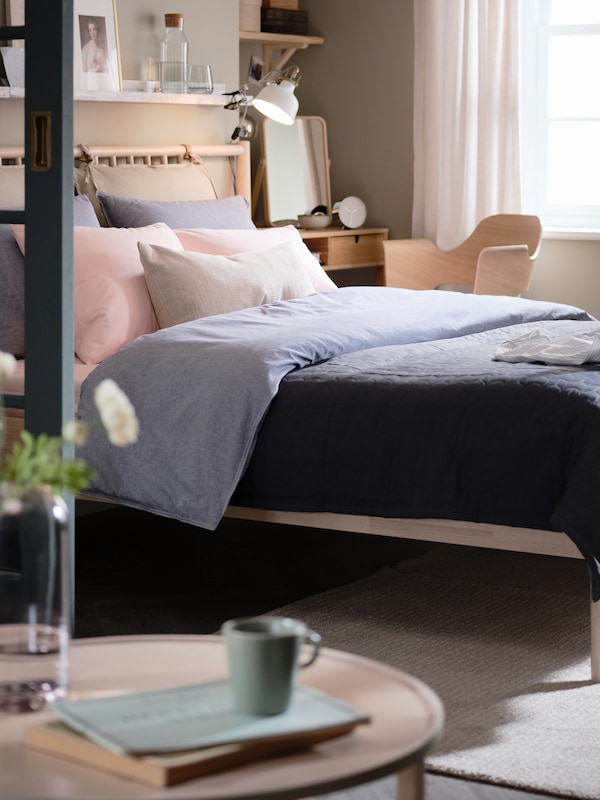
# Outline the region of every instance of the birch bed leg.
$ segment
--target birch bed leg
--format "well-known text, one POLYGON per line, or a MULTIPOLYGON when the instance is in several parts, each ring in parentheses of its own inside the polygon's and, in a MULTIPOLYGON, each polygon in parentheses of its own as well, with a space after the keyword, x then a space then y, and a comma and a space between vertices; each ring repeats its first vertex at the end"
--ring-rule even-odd
POLYGON ((591 630, 590 642, 591 650, 591 680, 594 682, 600 682, 600 601, 592 602, 590 610, 591 630))

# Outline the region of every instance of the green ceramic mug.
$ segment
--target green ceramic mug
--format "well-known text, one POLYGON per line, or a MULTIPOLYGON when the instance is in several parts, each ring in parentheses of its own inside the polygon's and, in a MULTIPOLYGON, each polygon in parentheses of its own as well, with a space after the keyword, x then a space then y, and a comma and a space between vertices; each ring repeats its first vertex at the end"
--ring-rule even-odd
POLYGON ((236 712, 253 715, 272 715, 284 712, 289 706, 298 669, 313 664, 318 655, 321 642, 320 635, 311 630, 301 621, 286 617, 266 615, 257 617, 233 619, 224 623, 221 629, 226 641, 234 706, 236 712), (302 647, 308 643, 312 648, 306 659, 301 661, 302 647))

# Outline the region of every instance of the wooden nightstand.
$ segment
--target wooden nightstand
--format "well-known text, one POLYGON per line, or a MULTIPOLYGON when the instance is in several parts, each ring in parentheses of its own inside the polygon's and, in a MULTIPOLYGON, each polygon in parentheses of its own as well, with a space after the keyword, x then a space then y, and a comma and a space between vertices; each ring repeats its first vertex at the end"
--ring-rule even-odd
POLYGON ((319 253, 321 262, 326 271, 331 271, 372 267, 376 268, 376 285, 383 285, 383 266, 384 262, 383 243, 388 237, 388 228, 364 228, 348 229, 332 227, 319 230, 299 230, 302 238, 312 252, 319 253))

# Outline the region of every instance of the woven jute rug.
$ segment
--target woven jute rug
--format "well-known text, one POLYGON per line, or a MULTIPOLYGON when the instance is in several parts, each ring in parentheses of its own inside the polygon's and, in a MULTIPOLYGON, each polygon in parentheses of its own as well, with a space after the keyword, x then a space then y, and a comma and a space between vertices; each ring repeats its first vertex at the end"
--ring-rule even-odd
POLYGON ((323 636, 325 645, 382 661, 419 677, 439 694, 447 710, 444 736, 426 760, 427 771, 532 791, 567 797, 600 799, 600 685, 590 682, 589 631, 589 584, 584 561, 442 545, 397 566, 387 567, 363 579, 276 609, 274 613, 298 616, 323 636))

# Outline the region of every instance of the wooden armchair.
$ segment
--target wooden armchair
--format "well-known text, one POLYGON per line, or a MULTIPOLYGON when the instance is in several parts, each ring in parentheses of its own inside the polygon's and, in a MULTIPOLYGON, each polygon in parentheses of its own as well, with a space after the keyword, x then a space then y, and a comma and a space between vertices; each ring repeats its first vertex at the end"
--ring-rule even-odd
POLYGON ((428 239, 387 240, 383 242, 384 252, 384 282, 386 286, 414 289, 447 289, 481 294, 518 296, 528 289, 542 237, 541 221, 537 216, 516 214, 500 214, 484 218, 465 241, 454 249, 443 251, 428 239))

